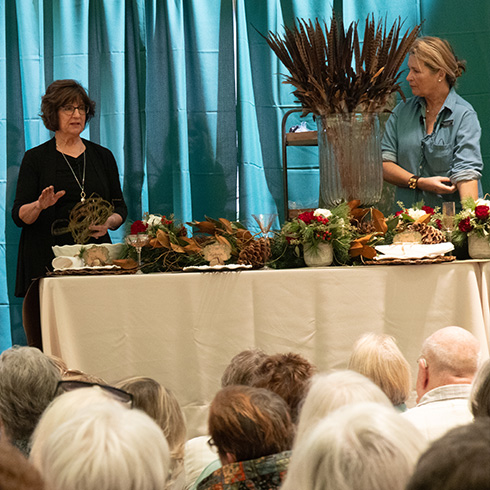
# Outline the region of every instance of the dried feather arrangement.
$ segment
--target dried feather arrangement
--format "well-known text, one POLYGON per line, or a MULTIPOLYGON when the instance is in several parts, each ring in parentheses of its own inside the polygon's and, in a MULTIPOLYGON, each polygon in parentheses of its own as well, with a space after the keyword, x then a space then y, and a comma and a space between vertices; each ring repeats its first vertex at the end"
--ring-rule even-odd
POLYGON ((295 86, 294 94, 303 107, 303 115, 310 113, 321 115, 336 113, 369 112, 380 112, 384 110, 395 91, 405 99, 399 80, 401 73, 400 68, 420 30, 421 24, 409 30, 400 38, 403 23, 399 18, 388 31, 386 21, 376 24, 373 14, 366 18, 363 40, 359 38, 358 23, 353 21, 345 31, 342 20, 338 20, 333 12, 329 29, 326 23, 320 24, 317 18, 314 22, 299 19, 293 28, 285 27, 284 37, 270 32, 264 37, 268 44, 290 73, 284 82, 295 86))

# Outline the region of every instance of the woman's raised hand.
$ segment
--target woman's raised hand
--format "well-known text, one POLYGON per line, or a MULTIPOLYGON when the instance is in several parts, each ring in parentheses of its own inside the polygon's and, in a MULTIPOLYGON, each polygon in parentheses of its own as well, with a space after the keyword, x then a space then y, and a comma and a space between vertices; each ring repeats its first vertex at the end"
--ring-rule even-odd
POLYGON ((50 186, 42 190, 41 194, 38 199, 39 205, 42 210, 54 205, 63 195, 65 195, 66 191, 62 190, 55 193, 54 190, 54 186, 50 186))

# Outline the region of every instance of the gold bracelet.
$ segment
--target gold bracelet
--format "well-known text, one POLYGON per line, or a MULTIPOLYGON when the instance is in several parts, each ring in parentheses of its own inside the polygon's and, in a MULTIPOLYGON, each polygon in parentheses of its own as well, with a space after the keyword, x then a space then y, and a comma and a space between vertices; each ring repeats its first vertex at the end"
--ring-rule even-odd
POLYGON ((415 175, 412 175, 408 181, 408 188, 411 189, 415 190, 417 187, 417 183, 420 177, 415 175))

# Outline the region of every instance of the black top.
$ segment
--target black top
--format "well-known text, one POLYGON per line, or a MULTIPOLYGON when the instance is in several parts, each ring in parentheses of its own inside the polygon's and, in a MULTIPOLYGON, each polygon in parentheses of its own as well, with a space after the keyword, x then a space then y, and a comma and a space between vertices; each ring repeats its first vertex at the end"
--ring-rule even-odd
MULTIPOLYGON (((20 168, 15 199, 12 211, 12 217, 17 226, 22 227, 19 249, 15 296, 24 297, 32 279, 43 276, 47 270, 51 270, 51 263, 54 256, 51 247, 55 245, 74 244, 71 233, 53 236, 51 232, 52 225, 55 221, 62 226, 67 226, 69 214, 74 205, 80 201, 80 188, 61 153, 56 150, 55 138, 26 152, 20 168), (66 194, 54 205, 42 211, 36 221, 30 225, 26 225, 19 217, 19 210, 22 205, 36 201, 44 188, 54 185, 54 191, 65 190, 66 194)), ((127 216, 127 209, 121 191, 117 165, 113 155, 108 149, 87 140, 83 140, 86 147, 85 156, 86 164, 85 190, 87 198, 93 193, 112 203, 115 211, 125 220, 127 216)), ((66 156, 81 184, 84 161, 84 153, 77 158, 66 156)), ((111 241, 107 234, 98 239, 91 239, 91 243, 106 243, 111 241)))

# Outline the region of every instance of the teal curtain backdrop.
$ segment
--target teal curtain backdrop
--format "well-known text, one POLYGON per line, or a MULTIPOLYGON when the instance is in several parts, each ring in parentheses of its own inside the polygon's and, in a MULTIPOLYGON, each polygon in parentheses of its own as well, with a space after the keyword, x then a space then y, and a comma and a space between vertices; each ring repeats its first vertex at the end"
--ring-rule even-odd
MULTIPOLYGON (((40 99, 49 83, 58 78, 73 78, 81 81, 97 104, 97 114, 83 135, 111 149, 118 162, 123 190, 129 209, 129 222, 140 218, 143 212, 172 214, 184 222, 209 216, 238 219, 253 227, 252 214, 277 213, 276 226, 284 219, 281 150, 281 121, 286 111, 295 105, 290 86, 282 83, 285 70, 259 33, 282 32, 283 25, 292 25, 296 18, 319 18, 329 21, 332 5, 346 23, 365 18, 368 12, 391 23, 400 15, 408 28, 424 20, 423 33, 448 38, 458 55, 468 60, 467 72, 460 81, 458 92, 473 104, 479 115, 483 131, 482 148, 485 161, 489 159, 490 143, 485 137, 490 128, 489 88, 490 56, 487 49, 490 21, 490 4, 485 0, 472 0, 462 10, 460 1, 451 0, 232 0, 0 0, 0 225, 0 351, 15 343, 25 343, 21 314, 22 302, 13 296, 19 232, 10 217, 20 162, 25 151, 52 137, 39 118, 40 99)), ((301 207, 317 205, 318 177, 316 149, 295 148, 290 157, 289 200, 301 207)), ((288 121, 288 127, 301 121, 294 114, 288 121)), ((113 233, 113 240, 121 240, 124 230, 113 233)), ((485 173, 482 187, 489 190, 489 178, 485 173)), ((310 129, 316 128, 311 118, 305 120, 310 129)))

